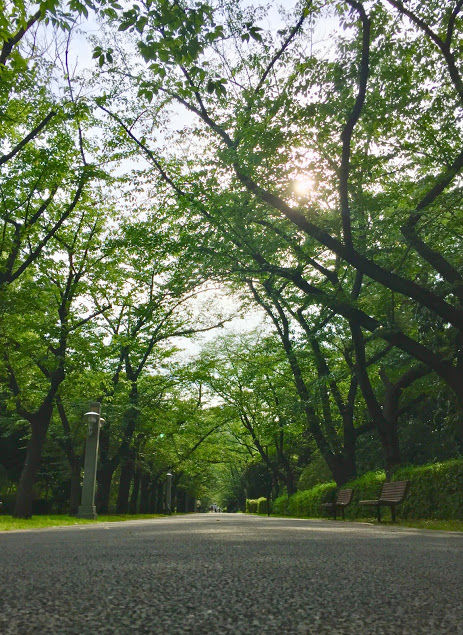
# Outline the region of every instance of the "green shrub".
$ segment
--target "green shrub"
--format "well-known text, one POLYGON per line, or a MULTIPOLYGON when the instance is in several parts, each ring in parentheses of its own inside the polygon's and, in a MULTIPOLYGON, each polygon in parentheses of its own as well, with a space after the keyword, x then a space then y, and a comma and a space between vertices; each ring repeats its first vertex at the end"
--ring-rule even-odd
MULTIPOLYGON (((345 508, 345 515, 346 519, 352 519, 365 518, 371 516, 375 516, 376 512, 376 508, 361 506, 358 504, 360 500, 373 499, 378 498, 382 486, 386 479, 385 471, 371 471, 343 485, 342 489, 351 487, 354 491, 351 504, 345 508)), ((384 509, 384 514, 382 509, 382 514, 385 519, 388 519, 388 508, 384 509)))
POLYGON ((246 499, 246 510, 245 508, 246 513, 257 513, 258 500, 256 499, 246 499))
POLYGON ((410 480, 410 489, 403 503, 400 507, 400 517, 414 519, 424 518, 429 519, 463 519, 463 460, 457 459, 439 463, 416 467, 408 467, 402 468, 395 473, 394 480, 410 480))
MULTIPOLYGON (((410 480, 410 488, 403 503, 398 506, 398 518, 417 519, 439 519, 454 520, 463 519, 463 459, 457 459, 444 462, 416 467, 403 467, 394 474, 393 480, 410 480)), ((282 495, 273 502, 273 513, 280 515, 304 517, 320 517, 322 513, 320 503, 335 499, 337 489, 334 482, 318 485, 308 490, 299 491, 290 497, 282 495)), ((377 499, 385 479, 385 473, 381 471, 367 473, 343 486, 343 488, 354 488, 353 502, 345 509, 346 519, 356 519, 376 516, 376 509, 358 505, 361 499, 377 499)), ((382 508, 382 518, 390 519, 390 508, 382 508)))
POLYGON ((273 501, 272 510, 273 514, 284 516, 289 515, 288 510, 289 497, 287 495, 283 495, 278 497, 273 501))
POLYGON ((267 498, 263 497, 260 497, 257 501, 257 513, 260 514, 267 514, 268 512, 268 507, 267 498))
POLYGON ((336 490, 335 482, 331 482, 318 485, 309 490, 298 491, 290 497, 286 496, 279 497, 274 501, 272 509, 274 514, 298 517, 320 517, 320 504, 332 500, 336 490))
POLYGON ((319 484, 331 481, 332 477, 329 467, 324 458, 318 453, 315 452, 310 462, 302 471, 298 481, 297 487, 298 491, 303 490, 308 490, 319 484))

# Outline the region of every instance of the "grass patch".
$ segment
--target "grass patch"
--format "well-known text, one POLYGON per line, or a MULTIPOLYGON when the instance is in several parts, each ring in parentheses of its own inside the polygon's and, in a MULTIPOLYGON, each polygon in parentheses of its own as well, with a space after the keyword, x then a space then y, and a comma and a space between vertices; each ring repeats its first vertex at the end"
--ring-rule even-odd
MULTIPOLYGON (((384 526, 389 527, 404 527, 420 529, 425 529, 443 531, 456 531, 463 532, 463 520, 449 519, 451 520, 433 519, 399 519, 394 523, 389 520, 381 521, 381 523, 371 517, 355 519, 353 522, 365 522, 380 527, 384 526)), ((328 518, 324 518, 325 521, 328 518)))
POLYGON ((458 531, 463 532, 463 520, 446 520, 433 519, 429 520, 400 520, 397 524, 404 527, 408 527, 444 531, 458 531))
POLYGON ((113 522, 163 517, 165 515, 159 514, 138 514, 134 515, 99 515, 97 520, 83 519, 68 515, 38 515, 28 519, 19 519, 8 515, 0 516, 0 531, 16 530, 21 529, 39 529, 49 527, 88 524, 95 524, 103 522, 113 522))
MULTIPOLYGON (((374 518, 366 517, 367 518, 346 519, 346 522, 360 522, 367 523, 381 527, 406 527, 420 529, 425 529, 443 531, 452 531, 463 532, 463 520, 457 520, 453 519, 449 520, 434 519, 422 520, 398 519, 395 523, 386 520, 379 523, 374 518)), ((310 520, 323 521, 331 521, 335 524, 341 524, 345 521, 339 520, 334 520, 327 516, 310 517, 306 516, 298 516, 297 518, 310 520)), ((271 517, 278 518, 290 519, 294 517, 280 515, 271 513, 271 517)))

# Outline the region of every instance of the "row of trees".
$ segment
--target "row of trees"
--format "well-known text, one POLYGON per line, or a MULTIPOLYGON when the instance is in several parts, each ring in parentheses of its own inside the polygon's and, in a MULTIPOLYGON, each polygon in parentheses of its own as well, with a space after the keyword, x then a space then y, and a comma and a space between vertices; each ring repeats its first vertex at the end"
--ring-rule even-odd
POLYGON ((42 491, 55 481, 53 497, 62 505, 65 486, 71 513, 79 505, 84 433, 81 419, 91 398, 102 400, 106 423, 101 432, 98 510, 108 510, 111 482, 117 492, 114 503, 118 512, 126 513, 130 503, 146 511, 161 504, 160 488, 168 468, 187 473, 190 490, 203 477, 191 457, 218 427, 207 412, 198 424, 202 401, 191 395, 196 386, 173 372, 174 338, 184 338, 220 326, 224 321, 218 314, 199 315, 203 296, 208 296, 207 280, 183 251, 180 217, 165 218, 162 196, 149 197, 150 182, 132 170, 128 176, 114 177, 120 163, 130 159, 130 152, 118 154, 112 140, 100 142, 101 126, 73 77, 71 41, 75 20, 88 9, 77 4, 69 15, 60 4, 44 3, 28 15, 29 4, 13 3, 6 7, 1 56, 2 142, 0 302, 0 393, 3 478, 6 491, 15 492, 15 516, 30 516, 38 477, 42 491), (47 457, 40 467, 43 451, 47 457))
MULTIPOLYGON (((80 401, 74 387, 120 409, 120 418, 103 429, 98 497, 100 509, 107 509, 112 483, 118 482, 116 502, 119 512, 157 486, 170 460, 143 472, 140 456, 153 451, 167 415, 143 413, 145 400, 176 420, 177 433, 162 440, 181 462, 203 453, 204 473, 239 485, 242 499, 248 461, 261 463, 262 488, 294 490, 304 467, 319 456, 339 485, 362 469, 383 464, 390 474, 404 460, 424 460, 462 452, 463 312, 461 175, 463 160, 461 145, 461 2, 377 0, 302 1, 267 28, 264 8, 243 3, 156 0, 121 9, 117 4, 70 5, 71 15, 49 2, 31 15, 17 2, 2 28, 2 101, 6 124, 2 133, 2 256, 1 277, 2 399, 10 421, 16 415, 31 423, 27 454, 18 489, 16 514, 29 515, 33 484, 47 432, 54 418, 71 431, 66 405, 80 401), (220 338, 186 369, 170 362, 170 338, 213 328, 225 319, 194 303, 207 284, 229 288, 244 308, 257 307, 266 316, 269 332, 247 342, 220 338), (104 27, 93 52, 99 72, 75 74, 70 67, 73 21, 92 9, 104 27), (52 65, 39 48, 38 23, 65 30, 52 65), (335 23, 336 35, 327 47, 316 33, 335 23), (61 66, 65 73, 54 87, 45 77, 61 66), (186 418, 194 433, 175 414, 178 407, 197 412, 186 418), (218 457, 203 449, 219 445, 223 454, 218 457), (429 439, 428 450, 417 451, 423 438, 429 439), (178 434, 190 442, 178 450, 178 434), (189 396, 200 385, 200 400, 189 396)), ((80 456, 68 439, 63 446, 73 469, 73 492, 78 492, 80 456)))
MULTIPOLYGON (((190 233, 198 236, 213 276, 246 289, 271 318, 290 365, 308 429, 339 484, 355 474, 355 441, 363 426, 354 426, 355 405, 359 391, 382 445, 388 472, 401 462, 397 423, 405 390, 427 377, 425 394, 436 384, 454 403, 453 427, 461 445, 463 438, 461 390, 463 375, 462 354, 461 199, 460 176, 463 160, 461 145, 462 78, 458 32, 461 28, 461 3, 402 3, 395 0, 348 2, 303 2, 294 7, 288 26, 275 33, 261 28, 260 9, 181 3, 137 4, 117 17, 118 28, 136 38, 143 65, 119 71, 140 95, 130 118, 118 111, 117 98, 109 87, 102 97, 102 107, 119 130, 144 153, 166 187, 177 194, 177 205, 189 211, 190 233), (192 116, 173 153, 153 145, 143 125, 152 126, 151 109, 166 110, 174 104, 192 116), (336 19, 344 31, 328 50, 312 40, 321 19, 336 19), (322 414, 314 408, 302 357, 309 350, 321 386, 322 414), (312 178, 313 190, 303 196, 291 185, 300 175, 312 178), (343 392, 329 359, 337 349, 339 374, 350 378, 343 392)), ((124 55, 121 39, 114 46, 124 55)))

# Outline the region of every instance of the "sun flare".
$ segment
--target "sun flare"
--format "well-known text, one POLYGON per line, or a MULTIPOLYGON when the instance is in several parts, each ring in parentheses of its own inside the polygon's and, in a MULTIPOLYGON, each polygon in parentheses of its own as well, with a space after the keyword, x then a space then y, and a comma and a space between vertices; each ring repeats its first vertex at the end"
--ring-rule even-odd
POLYGON ((306 196, 310 195, 313 190, 314 186, 314 181, 309 177, 300 177, 295 179, 293 183, 293 188, 296 194, 300 196, 306 196))

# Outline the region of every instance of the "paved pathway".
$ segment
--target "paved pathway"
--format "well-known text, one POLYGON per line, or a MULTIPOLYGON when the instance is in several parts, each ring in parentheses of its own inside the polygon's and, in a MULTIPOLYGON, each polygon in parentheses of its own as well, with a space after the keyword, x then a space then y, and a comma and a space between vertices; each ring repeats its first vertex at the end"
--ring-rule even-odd
POLYGON ((0 634, 32 633, 99 633, 333 633, 348 634, 371 633, 410 634, 463 633, 463 535, 377 527, 352 523, 265 518, 222 514, 197 514, 189 516, 0 534, 0 634))

